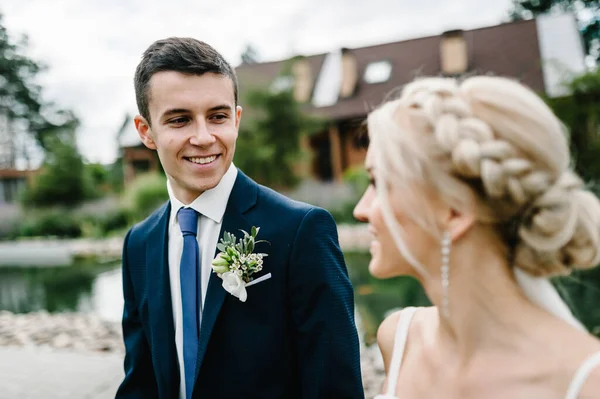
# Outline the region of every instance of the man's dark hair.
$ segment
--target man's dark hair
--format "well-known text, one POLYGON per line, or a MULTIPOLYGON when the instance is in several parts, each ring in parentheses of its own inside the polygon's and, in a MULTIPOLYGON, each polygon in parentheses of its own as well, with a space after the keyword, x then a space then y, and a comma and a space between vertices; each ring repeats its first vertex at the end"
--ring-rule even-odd
POLYGON ((149 106, 150 98, 150 79, 156 73, 163 71, 173 71, 193 75, 202 75, 206 73, 213 73, 225 76, 231 79, 233 85, 235 104, 238 104, 238 81, 234 70, 216 50, 206 43, 192 38, 181 38, 173 37, 154 42, 144 53, 141 60, 136 69, 134 80, 136 99, 139 112, 150 124, 149 106))

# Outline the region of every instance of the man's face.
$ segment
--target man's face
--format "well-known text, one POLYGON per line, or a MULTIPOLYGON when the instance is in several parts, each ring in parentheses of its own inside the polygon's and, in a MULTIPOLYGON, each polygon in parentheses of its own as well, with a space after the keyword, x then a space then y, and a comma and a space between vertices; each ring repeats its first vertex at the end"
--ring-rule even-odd
POLYGON ((229 77, 212 73, 206 73, 202 75, 188 75, 173 71, 162 71, 153 75, 150 81, 149 98, 149 111, 151 122, 138 115, 135 119, 136 128, 143 142, 148 148, 157 150, 162 165, 171 182, 174 193, 179 200, 188 204, 205 191, 215 187, 229 168, 233 159, 242 109, 235 105, 233 83, 229 77))

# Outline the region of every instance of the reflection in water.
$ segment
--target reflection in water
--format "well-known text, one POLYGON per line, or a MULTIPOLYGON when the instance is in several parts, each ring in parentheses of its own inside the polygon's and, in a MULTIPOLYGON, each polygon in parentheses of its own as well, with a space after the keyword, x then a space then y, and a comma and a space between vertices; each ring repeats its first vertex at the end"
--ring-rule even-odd
MULTIPOLYGON (((0 269, 0 310, 7 310, 17 313, 23 313, 45 309, 50 312, 76 311, 81 312, 93 312, 105 319, 118 322, 121 318, 123 305, 122 292, 121 269, 119 264, 111 265, 80 265, 60 268, 14 269, 0 269)), ((399 307, 429 304, 418 283, 414 279, 402 278, 386 280, 378 280, 370 276, 367 267, 369 260, 369 253, 347 253, 346 259, 351 279, 356 291, 356 302, 364 334, 364 341, 369 344, 373 342, 377 328, 389 310, 399 307)))
POLYGON ((92 309, 104 319, 117 322, 121 320, 123 308, 122 279, 121 267, 100 274, 96 279, 92 288, 91 303, 92 309))
POLYGON ((114 265, 80 265, 56 268, 20 268, 0 269, 0 310, 6 310, 16 313, 24 313, 43 310, 53 313, 69 311, 92 312, 100 312, 102 316, 111 319, 115 317, 104 305, 117 306, 120 295, 120 266, 114 265), (117 294, 116 305, 113 293, 116 289, 117 294))
MULTIPOLYGON (((120 322, 123 307, 121 273, 120 264, 111 265, 81 265, 59 268, 15 269, 0 269, 0 310, 8 310, 15 313, 23 313, 45 309, 50 312, 74 311, 95 313, 108 320, 120 322)), ((368 345, 375 341, 377 328, 390 311, 408 306, 428 306, 429 302, 421 286, 415 279, 404 277, 382 280, 377 279, 370 275, 367 267, 370 257, 369 253, 346 253, 345 258, 352 283, 355 289, 356 306, 360 319, 364 341, 368 345)), ((577 316, 591 331, 600 336, 600 309, 597 305, 600 301, 600 268, 587 273, 579 273, 569 278, 557 281, 561 294, 565 297, 577 316)))

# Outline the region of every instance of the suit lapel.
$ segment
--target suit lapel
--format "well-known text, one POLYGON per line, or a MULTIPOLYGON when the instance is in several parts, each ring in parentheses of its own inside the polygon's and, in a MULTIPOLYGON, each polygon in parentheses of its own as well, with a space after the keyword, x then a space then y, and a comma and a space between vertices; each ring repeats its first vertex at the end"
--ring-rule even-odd
MULTIPOLYGON (((240 229, 249 232, 252 226, 243 215, 256 203, 258 189, 257 185, 240 171, 238 170, 237 178, 229 198, 219 235, 219 242, 225 231, 235 234, 239 238, 241 235, 240 229)), ((200 331, 199 344, 196 373, 197 380, 216 320, 221 309, 227 293, 222 287, 222 281, 215 273, 211 273, 206 296, 200 331)), ((218 250, 217 249, 214 255, 217 256, 218 250)))
POLYGON ((171 387, 171 393, 175 395, 179 386, 178 375, 178 360, 177 362, 172 306, 168 260, 168 224, 171 206, 168 202, 159 212, 156 223, 151 228, 146 245, 146 259, 148 267, 148 296, 149 316, 152 335, 151 347, 156 349, 156 353, 160 355, 155 358, 159 371, 155 374, 164 381, 166 387, 171 387))

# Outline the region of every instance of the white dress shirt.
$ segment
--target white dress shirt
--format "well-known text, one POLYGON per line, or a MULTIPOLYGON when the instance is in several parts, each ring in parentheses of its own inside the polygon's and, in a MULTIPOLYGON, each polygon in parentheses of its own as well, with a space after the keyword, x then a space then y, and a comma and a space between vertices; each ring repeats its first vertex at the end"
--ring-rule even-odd
POLYGON ((228 170, 222 178, 217 186, 212 189, 206 191, 199 196, 190 204, 184 204, 175 197, 170 182, 166 181, 171 205, 168 233, 168 255, 172 308, 175 330, 175 341, 181 376, 179 399, 185 399, 185 378, 183 356, 183 322, 180 277, 180 262, 183 249, 183 237, 177 219, 177 213, 181 207, 189 207, 198 212, 198 228, 197 238, 201 255, 200 271, 201 275, 201 305, 203 310, 209 280, 211 272, 211 264, 214 257, 219 237, 221 226, 227 203, 237 176, 237 169, 232 163, 228 170))

